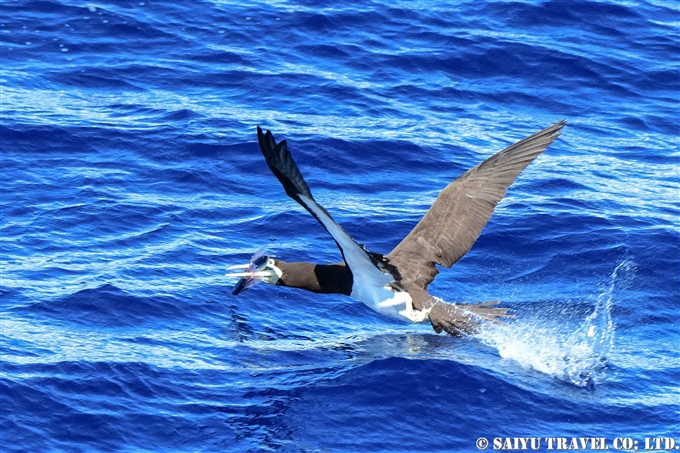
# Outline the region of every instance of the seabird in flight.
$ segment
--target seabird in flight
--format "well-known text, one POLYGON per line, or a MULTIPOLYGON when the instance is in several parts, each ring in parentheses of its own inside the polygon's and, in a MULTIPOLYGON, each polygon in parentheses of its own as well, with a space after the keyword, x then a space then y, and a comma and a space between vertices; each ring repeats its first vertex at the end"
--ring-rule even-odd
POLYGON ((335 241, 343 257, 343 262, 331 264, 317 264, 306 262, 286 262, 258 252, 248 264, 229 267, 245 271, 226 275, 240 278, 233 291, 234 296, 260 281, 275 285, 299 288, 318 293, 335 293, 347 295, 362 302, 379 313, 399 319, 414 322, 423 322, 428 319, 436 333, 445 331, 453 335, 469 334, 477 331, 481 321, 497 321, 507 316, 507 308, 496 307, 497 302, 467 304, 446 302, 429 294, 427 288, 438 273, 437 264, 449 268, 467 253, 479 236, 498 203, 519 174, 559 136, 566 121, 561 121, 506 148, 469 170, 445 187, 413 230, 386 256, 371 252, 351 238, 322 206, 316 202, 289 151, 285 140, 277 143, 269 130, 265 133, 257 127, 259 146, 270 169, 282 185, 287 195, 300 204, 323 226, 335 241))

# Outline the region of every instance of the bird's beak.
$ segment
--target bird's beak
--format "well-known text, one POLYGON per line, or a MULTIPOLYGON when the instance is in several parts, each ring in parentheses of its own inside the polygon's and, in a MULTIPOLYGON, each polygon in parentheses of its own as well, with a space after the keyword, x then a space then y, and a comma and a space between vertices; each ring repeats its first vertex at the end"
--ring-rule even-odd
POLYGON ((260 271, 252 264, 247 265, 239 265, 228 268, 228 270, 241 269, 245 269, 245 272, 235 272, 224 274, 228 277, 239 278, 239 280, 233 288, 232 293, 233 295, 237 295, 244 290, 247 289, 260 282, 262 277, 268 276, 268 272, 260 271))
POLYGON ((225 274, 226 277, 239 278, 239 280, 233 288, 232 293, 233 295, 237 295, 243 291, 262 281, 262 278, 269 276, 269 272, 262 270, 266 267, 267 257, 263 255, 263 250, 260 250, 253 256, 248 264, 230 266, 227 270, 245 270, 242 272, 234 272, 225 274))
POLYGON ((270 275, 270 273, 266 271, 250 271, 246 272, 241 272, 231 273, 225 274, 225 276, 235 278, 241 277, 242 278, 262 278, 270 275))

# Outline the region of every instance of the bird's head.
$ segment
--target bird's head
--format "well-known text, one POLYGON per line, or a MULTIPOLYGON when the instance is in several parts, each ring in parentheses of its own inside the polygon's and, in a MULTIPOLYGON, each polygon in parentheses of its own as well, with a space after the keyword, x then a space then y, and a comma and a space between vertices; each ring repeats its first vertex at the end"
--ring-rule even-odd
POLYGON ((236 295, 245 290, 260 282, 264 282, 270 284, 275 284, 282 277, 282 271, 277 267, 276 262, 273 257, 264 254, 264 250, 260 250, 253 256, 248 264, 231 266, 227 270, 245 269, 243 272, 235 272, 225 274, 229 277, 240 278, 234 287, 232 293, 236 295))

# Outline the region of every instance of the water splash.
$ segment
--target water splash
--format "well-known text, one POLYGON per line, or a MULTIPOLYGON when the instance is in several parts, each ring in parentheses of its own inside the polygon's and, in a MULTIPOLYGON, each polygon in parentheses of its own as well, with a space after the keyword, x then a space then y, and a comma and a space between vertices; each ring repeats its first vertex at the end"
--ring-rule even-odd
POLYGON ((635 270, 634 262, 625 260, 616 267, 611 275, 609 283, 598 297, 594 311, 574 328, 567 327, 574 321, 562 319, 550 313, 536 314, 532 317, 526 317, 508 325, 488 325, 476 336, 484 343, 497 349, 501 357, 513 360, 525 367, 531 368, 580 387, 591 387, 603 381, 608 364, 608 358, 614 346, 615 327, 611 315, 615 290, 630 281, 635 270))

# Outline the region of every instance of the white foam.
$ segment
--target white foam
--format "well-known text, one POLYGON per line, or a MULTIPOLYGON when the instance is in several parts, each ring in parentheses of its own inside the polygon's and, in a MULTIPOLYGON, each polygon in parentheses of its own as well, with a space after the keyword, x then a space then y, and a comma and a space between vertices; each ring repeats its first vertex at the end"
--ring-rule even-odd
POLYGON ((524 367, 536 370, 580 387, 592 386, 604 381, 608 358, 614 346, 615 327, 611 315, 614 292, 621 273, 634 271, 634 265, 626 259, 612 273, 609 286, 599 295, 593 312, 575 325, 573 320, 561 319, 557 316, 548 316, 544 313, 536 313, 532 316, 524 317, 511 324, 497 325, 488 324, 476 337, 485 344, 497 349, 501 357, 513 360, 524 367))

